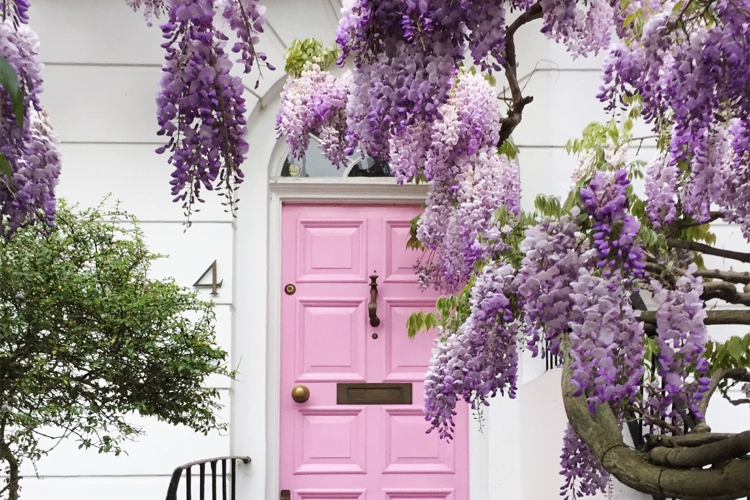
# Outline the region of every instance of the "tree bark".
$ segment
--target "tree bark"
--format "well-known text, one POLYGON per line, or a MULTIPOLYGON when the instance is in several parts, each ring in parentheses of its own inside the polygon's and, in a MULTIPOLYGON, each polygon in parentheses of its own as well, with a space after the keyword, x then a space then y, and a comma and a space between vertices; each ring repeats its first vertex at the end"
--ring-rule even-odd
POLYGON ((565 409, 572 428, 589 447, 605 469, 625 485, 643 493, 686 500, 733 500, 750 496, 750 459, 744 457, 731 459, 707 469, 684 469, 651 463, 648 459, 648 454, 634 450, 624 444, 621 431, 614 413, 607 405, 599 405, 595 418, 588 412, 585 396, 574 397, 575 389, 572 383, 572 371, 570 367, 570 355, 564 354, 564 360, 562 382, 562 392, 565 409))
POLYGON ((9 493, 8 500, 18 500, 19 496, 18 492, 19 490, 19 463, 17 459, 13 454, 7 443, 3 438, 0 442, 0 458, 9 464, 9 475, 7 489, 9 493))
POLYGON ((668 239, 667 244, 674 248, 679 248, 696 251, 703 253, 722 257, 740 261, 743 262, 750 263, 750 254, 717 248, 704 244, 692 241, 687 241, 676 239, 668 239))
POLYGON ((505 62, 503 66, 508 84, 511 93, 512 103, 509 108, 507 116, 500 120, 501 127, 497 146, 500 147, 511 135, 522 119, 522 114, 525 106, 533 101, 533 97, 529 96, 523 97, 522 92, 517 77, 517 63, 514 36, 517 30, 522 26, 534 20, 542 17, 542 11, 541 4, 537 2, 515 20, 506 30, 506 44, 504 52, 505 62))
MULTIPOLYGON (((703 322, 707 325, 750 325, 750 310, 708 310, 707 317, 703 322)), ((641 311, 638 318, 648 324, 656 325, 656 311, 641 311)))

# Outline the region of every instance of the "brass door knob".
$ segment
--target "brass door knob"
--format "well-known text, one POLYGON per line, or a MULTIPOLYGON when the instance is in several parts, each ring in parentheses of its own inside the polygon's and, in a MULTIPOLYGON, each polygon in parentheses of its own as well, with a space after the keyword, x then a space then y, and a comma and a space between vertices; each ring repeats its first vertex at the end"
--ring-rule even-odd
POLYGON ((310 391, 306 386, 302 385, 296 385, 292 390, 292 398, 295 402, 300 403, 304 403, 309 400, 310 395, 310 391))

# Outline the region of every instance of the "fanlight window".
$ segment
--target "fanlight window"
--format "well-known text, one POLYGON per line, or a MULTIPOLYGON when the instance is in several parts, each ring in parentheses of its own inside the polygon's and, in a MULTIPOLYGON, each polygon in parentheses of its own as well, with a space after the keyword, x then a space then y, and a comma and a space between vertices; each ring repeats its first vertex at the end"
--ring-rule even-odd
POLYGON ((386 162, 376 160, 371 157, 352 157, 347 168, 338 168, 325 158, 321 152, 318 142, 313 136, 303 158, 297 159, 288 153, 279 175, 283 178, 330 178, 353 177, 390 177, 390 168, 386 162))

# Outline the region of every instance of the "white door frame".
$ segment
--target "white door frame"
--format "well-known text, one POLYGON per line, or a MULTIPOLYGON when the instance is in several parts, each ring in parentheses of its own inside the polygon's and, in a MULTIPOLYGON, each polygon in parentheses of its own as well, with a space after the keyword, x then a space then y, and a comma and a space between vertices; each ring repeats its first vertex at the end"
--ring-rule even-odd
MULTIPOLYGON (((281 228, 282 204, 287 203, 331 203, 376 204, 380 203, 421 204, 425 202, 428 190, 427 184, 398 184, 395 178, 320 178, 316 179, 278 178, 282 165, 290 150, 283 141, 277 141, 268 166, 269 187, 268 192, 267 314, 266 371, 266 500, 279 500, 280 424, 280 345, 281 285, 281 228)), ((489 484, 489 422, 484 422, 484 432, 474 418, 469 419, 469 492, 472 500, 486 500, 490 497, 489 484)))

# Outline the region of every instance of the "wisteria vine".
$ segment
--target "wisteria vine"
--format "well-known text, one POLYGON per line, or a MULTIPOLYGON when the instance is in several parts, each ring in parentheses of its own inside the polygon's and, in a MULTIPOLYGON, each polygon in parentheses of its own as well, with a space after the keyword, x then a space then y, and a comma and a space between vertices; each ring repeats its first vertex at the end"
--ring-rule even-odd
POLYGON ((55 191, 61 167, 61 157, 58 147, 58 141, 40 101, 42 86, 41 72, 43 67, 38 55, 38 38, 28 25, 28 2, 21 0, 17 2, 0 2, 3 18, 0 22, 0 55, 16 75, 18 90, 22 96, 22 111, 15 107, 9 89, 0 88, 0 152, 5 168, 0 170, 0 237, 9 238, 20 228, 38 221, 49 224, 53 224, 56 204, 55 191))

